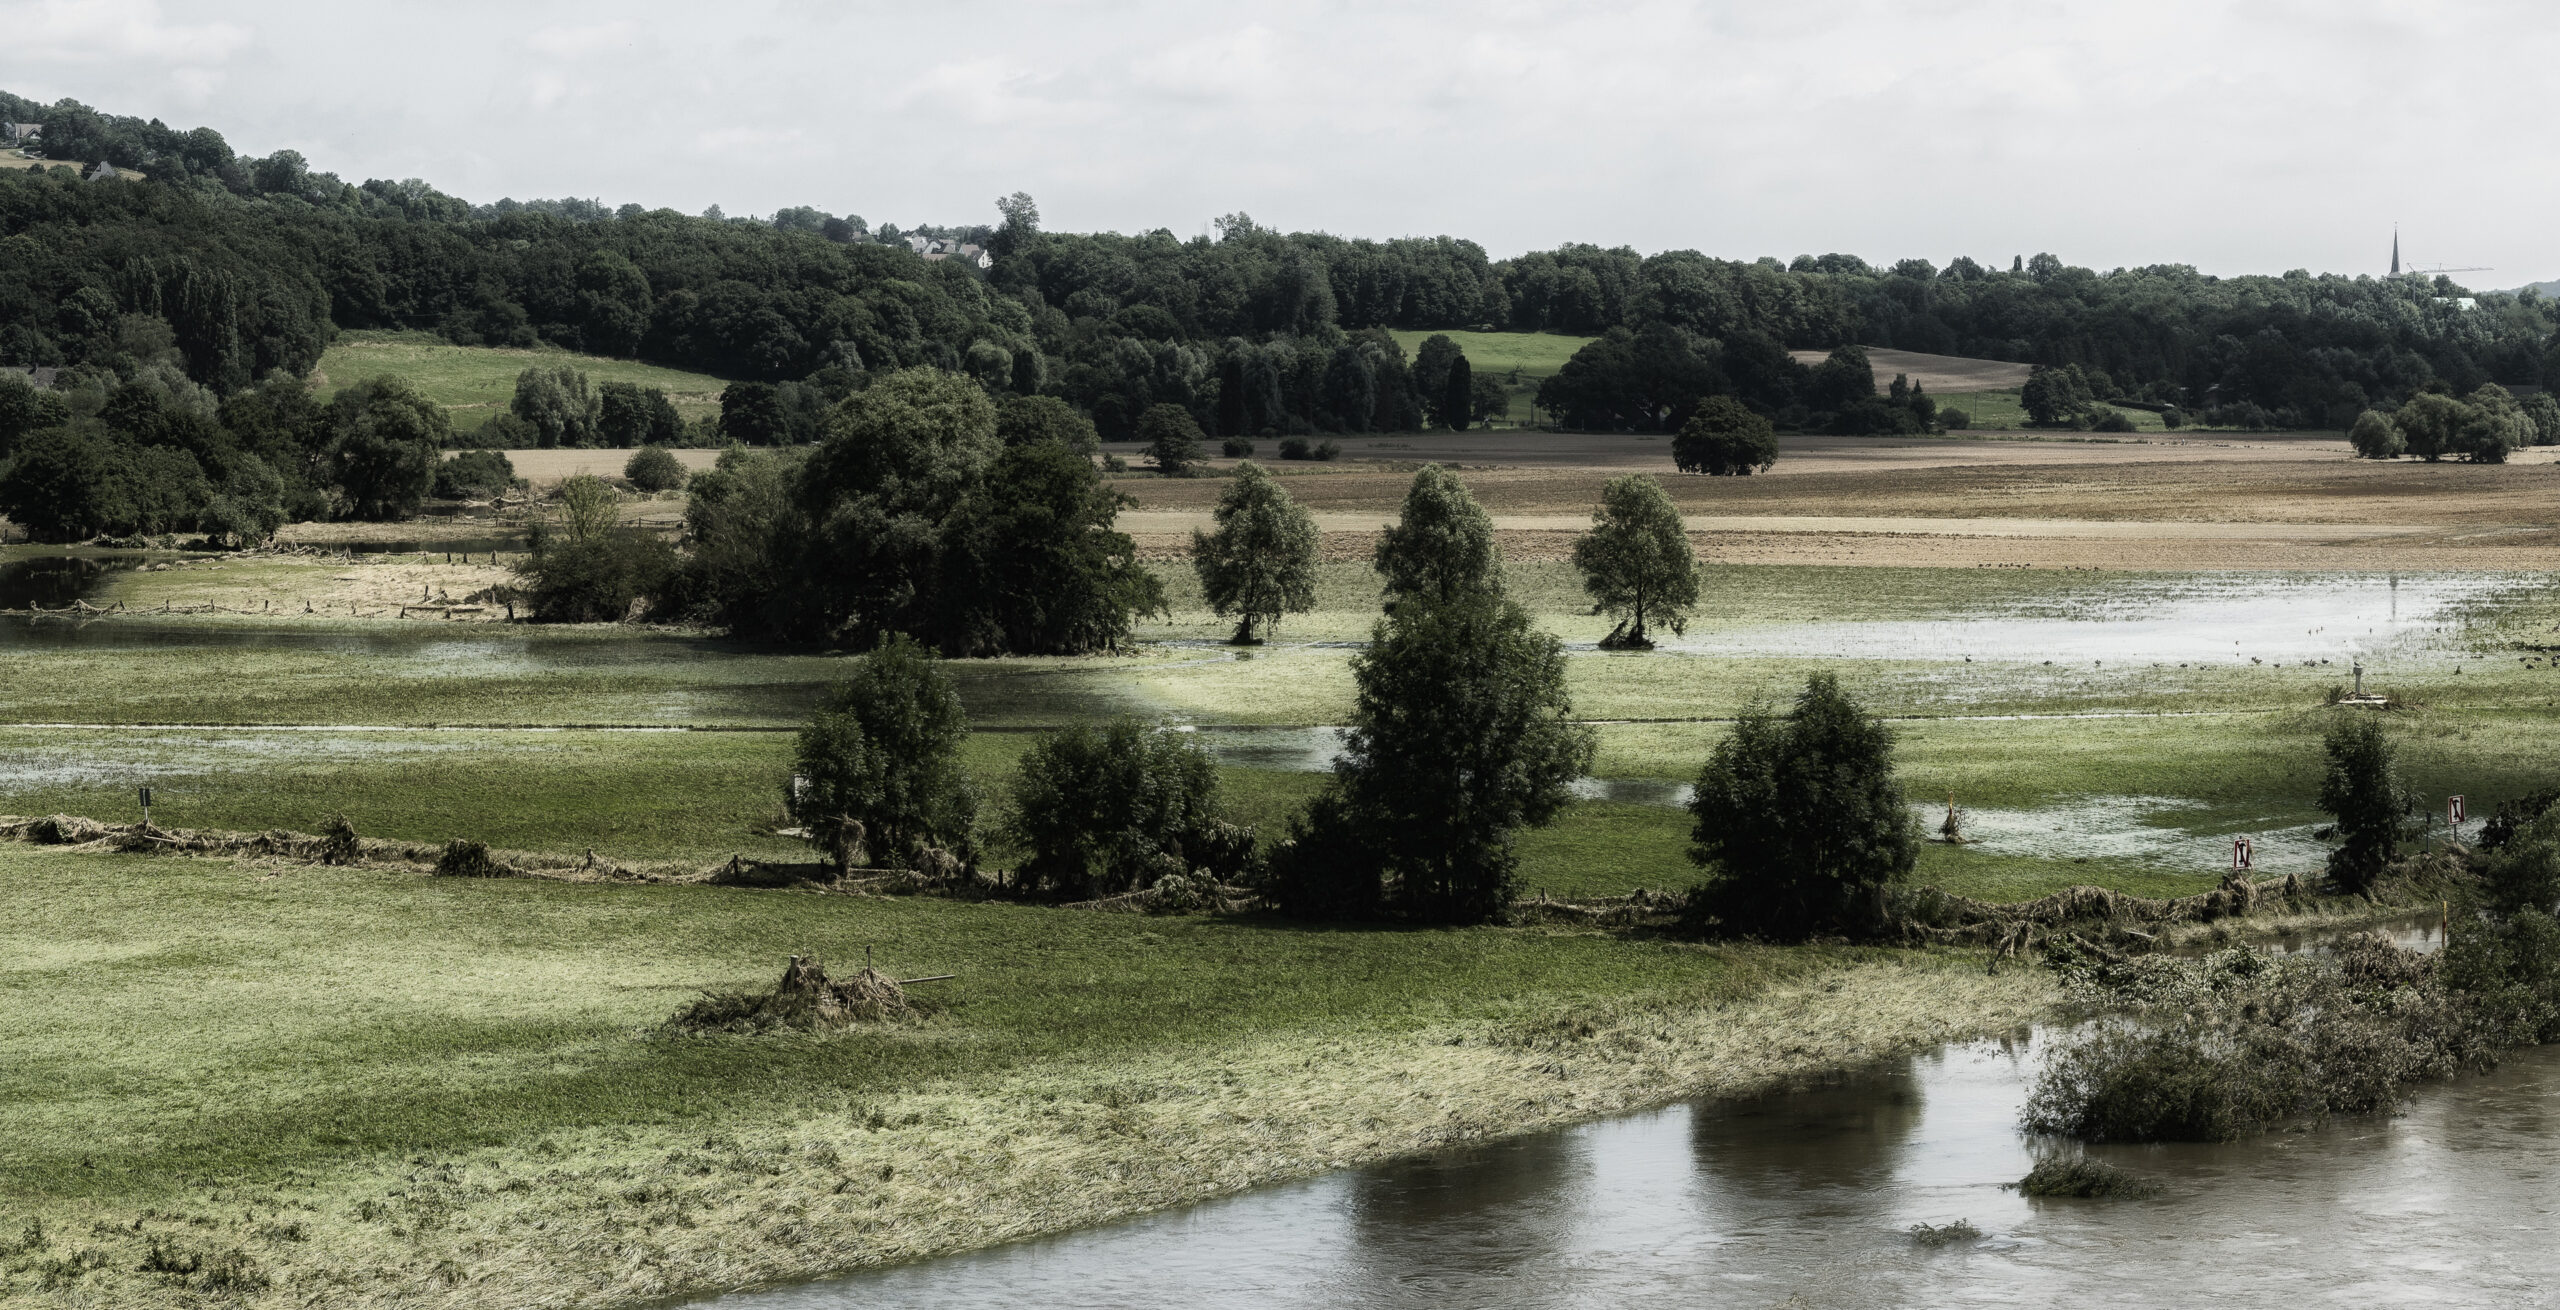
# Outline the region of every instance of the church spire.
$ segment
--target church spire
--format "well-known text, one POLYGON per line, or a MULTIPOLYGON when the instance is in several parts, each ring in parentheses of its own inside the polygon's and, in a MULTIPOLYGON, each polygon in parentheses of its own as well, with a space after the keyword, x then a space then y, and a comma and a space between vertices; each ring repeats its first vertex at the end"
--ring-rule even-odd
POLYGON ((2401 267, 2396 227, 2395 225, 2392 247, 2390 274, 2396 277, 2401 273, 2401 267))

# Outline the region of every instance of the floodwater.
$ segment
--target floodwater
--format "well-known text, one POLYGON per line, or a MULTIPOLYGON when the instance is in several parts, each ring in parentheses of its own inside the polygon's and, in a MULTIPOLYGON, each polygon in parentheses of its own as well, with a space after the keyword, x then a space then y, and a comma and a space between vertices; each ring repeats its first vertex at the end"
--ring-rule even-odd
POLYGON ((108 575, 136 566, 139 556, 55 555, 24 557, 0 561, 0 609, 62 608, 90 595, 108 575))
POLYGON ((2032 1200, 2003 1188, 2025 1174, 2040 1147, 2015 1125, 2052 1033, 1956 1045, 1823 1084, 1736 1103, 1688 1104, 1263 1190, 1110 1225, 809 1285, 705 1299, 723 1310, 934 1310, 997 1305, 1154 1308, 1481 1307, 2332 1306, 2518 1306, 2550 1304, 2560 1262, 2560 1047, 2525 1051, 2492 1073, 2422 1089, 2399 1116, 2357 1118, 2230 1143, 2090 1148, 2090 1153, 2164 1184, 2161 1198, 2142 1201, 2032 1200), (1984 1236, 1936 1248, 1912 1240, 1909 1227, 1963 1219, 1984 1236))
POLYGON ((1663 644, 1661 649, 1694 654, 1861 659, 2165 663, 2329 660, 2343 670, 2352 660, 2453 648, 2472 612, 2532 595, 2550 585, 2544 579, 2499 574, 2233 574, 2124 575, 2093 583, 2086 592, 1988 603, 1976 613, 1914 619, 1711 627, 1663 644))

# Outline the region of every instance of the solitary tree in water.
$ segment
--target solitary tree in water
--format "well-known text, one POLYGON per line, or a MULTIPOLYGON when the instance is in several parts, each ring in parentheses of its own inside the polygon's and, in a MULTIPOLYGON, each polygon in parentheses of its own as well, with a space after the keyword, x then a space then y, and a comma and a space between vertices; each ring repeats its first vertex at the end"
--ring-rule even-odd
POLYGON ((1257 628, 1267 631, 1282 614, 1313 608, 1318 532, 1310 516, 1263 468, 1249 460, 1241 463, 1214 511, 1215 534, 1194 533, 1194 566, 1213 611, 1221 616, 1236 614, 1241 619, 1232 641, 1239 645, 1257 642, 1257 628))
POLYGON ((1434 463, 1417 471, 1403 503, 1400 519, 1383 533, 1373 557, 1391 609, 1406 601, 1436 603, 1471 594, 1501 595, 1505 585, 1492 522, 1455 474, 1434 463))
POLYGON ((1576 543, 1573 557, 1598 611, 1620 617, 1619 624, 1600 644, 1609 649, 1651 649, 1647 626, 1659 622, 1677 633, 1684 630, 1687 611, 1697 603, 1699 587, 1696 562, 1679 515, 1658 483, 1650 477, 1638 474, 1612 479, 1605 487, 1601 507, 1594 512, 1592 530, 1576 543))

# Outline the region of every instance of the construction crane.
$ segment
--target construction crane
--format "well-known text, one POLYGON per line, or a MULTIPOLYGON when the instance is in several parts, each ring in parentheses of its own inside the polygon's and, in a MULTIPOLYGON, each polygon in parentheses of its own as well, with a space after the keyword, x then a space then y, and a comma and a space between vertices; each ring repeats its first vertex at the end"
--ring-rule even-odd
POLYGON ((2393 241, 2390 275, 2395 277, 2404 276, 2420 279, 2430 279, 2437 276, 2459 273, 2494 271, 2491 266, 2457 266, 2438 264, 2422 267, 2412 264, 2404 268, 2400 255, 2396 226, 2393 241))

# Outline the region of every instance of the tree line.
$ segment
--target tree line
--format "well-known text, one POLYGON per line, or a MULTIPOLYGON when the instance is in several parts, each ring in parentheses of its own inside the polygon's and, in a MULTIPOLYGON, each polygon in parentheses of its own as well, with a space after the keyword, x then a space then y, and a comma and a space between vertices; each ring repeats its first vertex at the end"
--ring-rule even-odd
POLYGON ((1881 408, 1843 405, 1784 352, 1860 344, 2061 366, 2106 378, 2103 394, 2214 422, 2346 428, 2358 413, 2432 390, 2466 396, 2487 383, 2540 385, 2555 371, 2553 306, 2534 295, 2465 298, 2447 281, 2339 276, 2211 277, 2180 265, 2093 272, 2044 253, 1998 265, 1907 259, 1883 268, 1846 254, 1745 261, 1574 244, 1501 261, 1453 236, 1375 241, 1272 230, 1234 213, 1200 236, 1047 233, 1028 195, 998 201, 997 223, 931 230, 978 239, 995 262, 918 259, 894 229, 798 206, 758 220, 568 200, 470 205, 418 180, 346 182, 292 155, 236 156, 219 134, 0 95, 0 109, 41 123, 54 158, 107 159, 144 170, 149 182, 83 186, 65 168, 0 177, 0 362, 125 373, 134 316, 166 323, 191 379, 225 396, 278 371, 306 373, 335 327, 428 329, 460 344, 554 345, 774 384, 927 365, 968 374, 995 392, 1067 398, 1118 440, 1155 404, 1178 404, 1216 438, 1394 430, 1431 420, 1447 400, 1385 330, 1499 329, 1566 332, 1611 339, 1545 406, 1568 426, 1677 428, 1660 401, 1665 376, 1706 375, 1715 385, 1674 389, 1732 396, 1782 426, 1895 431, 1881 408))

